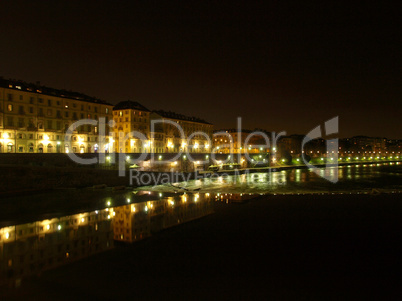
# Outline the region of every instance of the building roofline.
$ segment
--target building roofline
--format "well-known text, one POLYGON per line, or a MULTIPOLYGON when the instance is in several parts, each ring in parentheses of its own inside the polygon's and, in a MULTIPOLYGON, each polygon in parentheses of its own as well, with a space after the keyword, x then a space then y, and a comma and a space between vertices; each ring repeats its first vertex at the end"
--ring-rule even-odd
POLYGON ((51 88, 46 86, 40 85, 39 81, 35 84, 25 82, 21 80, 7 79, 0 77, 0 87, 11 89, 17 91, 21 91, 39 94, 40 95, 44 95, 64 98, 67 99, 82 101, 98 104, 108 105, 112 106, 113 105, 103 100, 97 99, 99 98, 89 96, 80 92, 68 91, 69 90, 51 88))
POLYGON ((143 111, 148 112, 152 112, 144 106, 138 102, 129 100, 125 101, 120 102, 113 107, 113 110, 121 110, 130 109, 143 111))
POLYGON ((212 123, 210 123, 204 120, 197 117, 189 117, 184 115, 169 111, 159 110, 153 110, 152 113, 155 113, 165 118, 174 119, 180 120, 187 121, 212 125, 212 123))

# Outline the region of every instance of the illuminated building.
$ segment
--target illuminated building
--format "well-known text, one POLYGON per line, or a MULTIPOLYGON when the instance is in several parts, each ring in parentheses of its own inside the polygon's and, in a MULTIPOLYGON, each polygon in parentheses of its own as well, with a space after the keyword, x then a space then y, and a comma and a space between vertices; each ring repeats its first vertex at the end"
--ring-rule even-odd
POLYGON ((151 112, 151 120, 158 123, 155 124, 154 137, 162 141, 164 152, 175 152, 186 151, 194 153, 206 153, 211 152, 212 144, 212 139, 213 125, 201 119, 194 117, 189 117, 172 112, 168 112, 161 110, 151 112), (180 133, 178 126, 182 129, 184 133, 180 133))
MULTIPOLYGON (((261 131, 257 131, 245 130, 238 131, 237 129, 230 129, 226 130, 215 131, 213 137, 214 149, 216 153, 231 153, 231 146, 233 148, 232 153, 264 153, 268 151, 269 140, 268 143, 260 133, 257 133, 261 131)), ((263 132, 270 140, 270 133, 263 132)))
POLYGON ((113 109, 113 119, 115 123, 114 128, 114 150, 118 153, 134 153, 151 152, 150 129, 150 121, 149 117, 150 111, 142 105, 137 102, 131 101, 124 101, 117 104, 113 109), (144 137, 134 136, 131 132, 136 132, 141 133, 144 137))
MULTIPOLYGON (((76 121, 83 119, 99 120, 99 118, 105 117, 107 123, 111 119, 113 106, 103 101, 80 93, 50 88, 35 84, 29 84, 21 81, 5 80, 0 78, 0 153, 66 153, 70 148, 72 152, 91 153, 100 151, 98 147, 99 127, 92 125, 82 125, 74 131, 70 141, 65 142, 65 133, 69 126, 76 121)), ((104 137, 107 144, 108 137, 104 137)))

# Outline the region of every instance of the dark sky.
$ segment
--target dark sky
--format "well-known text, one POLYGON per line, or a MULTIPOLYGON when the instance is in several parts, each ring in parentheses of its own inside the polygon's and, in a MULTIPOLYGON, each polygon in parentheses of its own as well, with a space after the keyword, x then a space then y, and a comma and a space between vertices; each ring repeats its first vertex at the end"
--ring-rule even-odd
POLYGON ((400 8, 387 1, 362 1, 360 5, 337 1, 323 1, 307 5, 304 0, 292 5, 282 1, 201 1, 143 1, 1 1, 0 6, 0 75, 6 78, 21 79, 30 82, 40 81, 42 85, 81 92, 114 103, 129 99, 138 101, 150 109, 163 109, 200 117, 215 124, 215 128, 235 128, 237 116, 241 116, 245 127, 304 134, 314 127, 335 116, 340 116, 340 137, 359 135, 384 136, 390 138, 402 138, 400 126, 402 87, 402 52, 400 8))

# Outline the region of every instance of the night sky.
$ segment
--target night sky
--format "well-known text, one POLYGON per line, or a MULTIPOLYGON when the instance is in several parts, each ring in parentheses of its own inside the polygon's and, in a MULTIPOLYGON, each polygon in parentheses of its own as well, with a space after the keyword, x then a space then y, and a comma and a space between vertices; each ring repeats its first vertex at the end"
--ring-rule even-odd
POLYGON ((0 75, 6 78, 20 79, 29 82, 40 81, 42 85, 81 92, 114 103, 129 99, 138 101, 150 109, 162 109, 202 118, 215 124, 215 129, 236 127, 237 116, 243 117, 244 127, 303 134, 332 117, 340 116, 340 138, 356 135, 383 136, 390 138, 402 138, 400 127, 402 84, 400 8, 390 2, 382 1, 357 4, 323 1, 307 5, 304 0, 291 5, 283 1, 240 2, 236 1, 146 1, 142 2, 104 1, 1 1, 0 8, 0 75))

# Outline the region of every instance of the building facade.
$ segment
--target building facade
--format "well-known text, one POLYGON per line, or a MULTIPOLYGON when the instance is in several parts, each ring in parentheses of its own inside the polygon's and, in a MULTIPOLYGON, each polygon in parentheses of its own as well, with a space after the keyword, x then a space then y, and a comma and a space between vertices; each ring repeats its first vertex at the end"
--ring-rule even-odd
POLYGON ((172 112, 168 112, 161 110, 151 112, 151 119, 155 124, 152 134, 153 138, 156 139, 154 143, 163 146, 163 152, 170 153, 184 152, 199 153, 207 153, 211 152, 212 146, 212 141, 213 125, 201 119, 194 117, 189 117, 172 112))
POLYGON ((142 105, 137 102, 131 101, 124 101, 117 104, 113 109, 114 129, 113 127, 114 151, 117 153, 134 153, 151 152, 150 133, 150 111, 142 105), (137 136, 133 133, 140 133, 137 136), (143 134, 143 137, 139 136, 143 134))
MULTIPOLYGON (((86 124, 75 129, 69 141, 65 141, 65 134, 68 128, 77 120, 88 119, 97 121, 103 116, 107 123, 112 117, 112 105, 98 99, 79 93, 45 87, 38 84, 28 84, 24 82, 0 79, 0 153, 63 153, 70 152, 91 153, 99 151, 99 126, 86 124)), ((109 145, 108 132, 104 141, 108 152, 109 145)))

